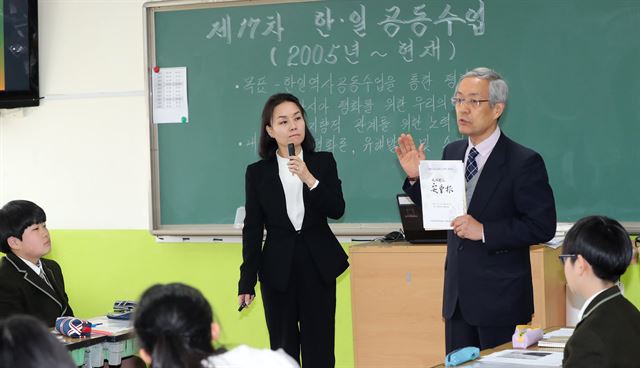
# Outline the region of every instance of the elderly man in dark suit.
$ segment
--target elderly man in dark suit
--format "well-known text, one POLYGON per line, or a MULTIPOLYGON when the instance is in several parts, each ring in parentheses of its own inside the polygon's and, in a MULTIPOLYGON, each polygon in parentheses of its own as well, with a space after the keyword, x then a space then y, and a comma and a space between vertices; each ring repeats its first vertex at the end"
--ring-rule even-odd
POLYGON ((560 258, 564 265, 564 271, 568 285, 572 292, 586 300, 581 311, 581 318, 566 345, 564 353, 563 367, 569 368, 578 367, 582 368, 597 367, 640 367, 640 361, 635 351, 640 341, 640 311, 622 295, 621 291, 615 283, 626 270, 632 258, 632 248, 629 235, 617 221, 603 216, 591 216, 578 221, 566 235, 563 245, 563 253, 560 258))
POLYGON ((55 261, 42 258, 51 251, 51 243, 48 230, 46 226, 46 216, 43 210, 33 202, 22 200, 16 200, 8 203, 0 210, 0 251, 6 254, 0 264, 0 319, 15 314, 28 314, 38 318, 50 327, 54 326, 56 318, 62 316, 73 316, 73 312, 68 302, 61 268, 55 261))
MULTIPOLYGON (((453 219, 449 233, 445 271, 443 314, 445 321, 446 353, 464 346, 477 346, 483 349, 494 347, 510 340, 516 325, 528 323, 533 315, 533 295, 529 251, 529 245, 547 241, 555 235, 556 215, 554 198, 543 159, 539 154, 509 139, 499 128, 498 121, 506 106, 508 90, 507 84, 498 73, 486 68, 477 68, 462 76, 451 102, 456 108, 458 131, 468 138, 451 143, 444 148, 443 160, 464 160, 468 209, 466 214, 453 219)), ((416 204, 421 205, 421 191, 419 177, 419 161, 425 159, 422 144, 417 150, 411 136, 403 134, 399 138, 396 153, 400 163, 407 175, 403 188, 416 204)))

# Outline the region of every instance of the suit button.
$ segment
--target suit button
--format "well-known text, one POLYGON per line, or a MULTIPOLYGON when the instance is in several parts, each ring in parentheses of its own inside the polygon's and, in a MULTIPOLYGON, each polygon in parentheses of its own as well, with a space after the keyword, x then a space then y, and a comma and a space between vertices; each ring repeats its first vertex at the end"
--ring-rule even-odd
POLYGON ((458 250, 459 251, 463 250, 463 245, 461 245, 457 248, 458 250))
POLYGON ((300 230, 296 231, 297 234, 299 235, 303 232, 300 230))

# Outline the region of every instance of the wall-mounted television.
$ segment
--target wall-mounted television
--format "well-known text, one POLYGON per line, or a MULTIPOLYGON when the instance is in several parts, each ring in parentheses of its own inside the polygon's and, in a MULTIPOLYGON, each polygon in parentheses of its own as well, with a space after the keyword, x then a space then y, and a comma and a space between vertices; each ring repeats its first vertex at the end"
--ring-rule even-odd
POLYGON ((0 36, 1 49, 0 58, 0 108, 9 108, 33 106, 39 105, 38 44, 38 23, 37 0, 0 0, 1 17, 0 36))

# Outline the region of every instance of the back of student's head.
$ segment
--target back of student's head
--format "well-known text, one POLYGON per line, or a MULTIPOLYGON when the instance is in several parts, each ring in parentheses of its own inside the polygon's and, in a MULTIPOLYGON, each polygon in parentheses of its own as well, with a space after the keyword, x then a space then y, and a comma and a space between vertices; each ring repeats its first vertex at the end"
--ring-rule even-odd
POLYGON ((165 285, 155 285, 146 290, 141 297, 134 316, 134 327, 142 349, 151 356, 153 368, 183 368, 200 367, 200 361, 213 353, 211 329, 213 318, 211 306, 201 293, 194 288, 180 283, 174 283, 165 285))
POLYGON ((32 202, 25 200, 16 200, 6 203, 0 210, 0 252, 7 253, 12 252, 7 240, 10 237, 15 237, 21 240, 25 229, 32 225, 46 222, 46 214, 39 206, 32 202))
POLYGON ((0 367, 40 368, 44 367, 51 368, 69 368, 76 367, 67 349, 50 333, 42 322, 31 316, 15 315, 4 320, 0 321, 0 367))
MULTIPOLYGON (((604 216, 589 216, 578 221, 566 234, 563 245, 563 253, 581 255, 591 266, 596 276, 603 280, 616 282, 625 271, 630 263, 633 251, 630 236, 619 222, 604 216)), ((575 260, 567 260, 572 262, 575 260)))

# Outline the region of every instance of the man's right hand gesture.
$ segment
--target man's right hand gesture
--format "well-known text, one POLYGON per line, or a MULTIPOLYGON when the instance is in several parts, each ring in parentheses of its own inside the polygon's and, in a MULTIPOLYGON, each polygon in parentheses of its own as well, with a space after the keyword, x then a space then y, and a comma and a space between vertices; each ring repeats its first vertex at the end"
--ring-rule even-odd
POLYGON ((416 146, 411 135, 402 133, 398 139, 398 146, 395 147, 395 151, 401 166, 409 178, 415 178, 419 177, 419 162, 426 159, 424 151, 424 144, 420 144, 417 150, 416 146))

